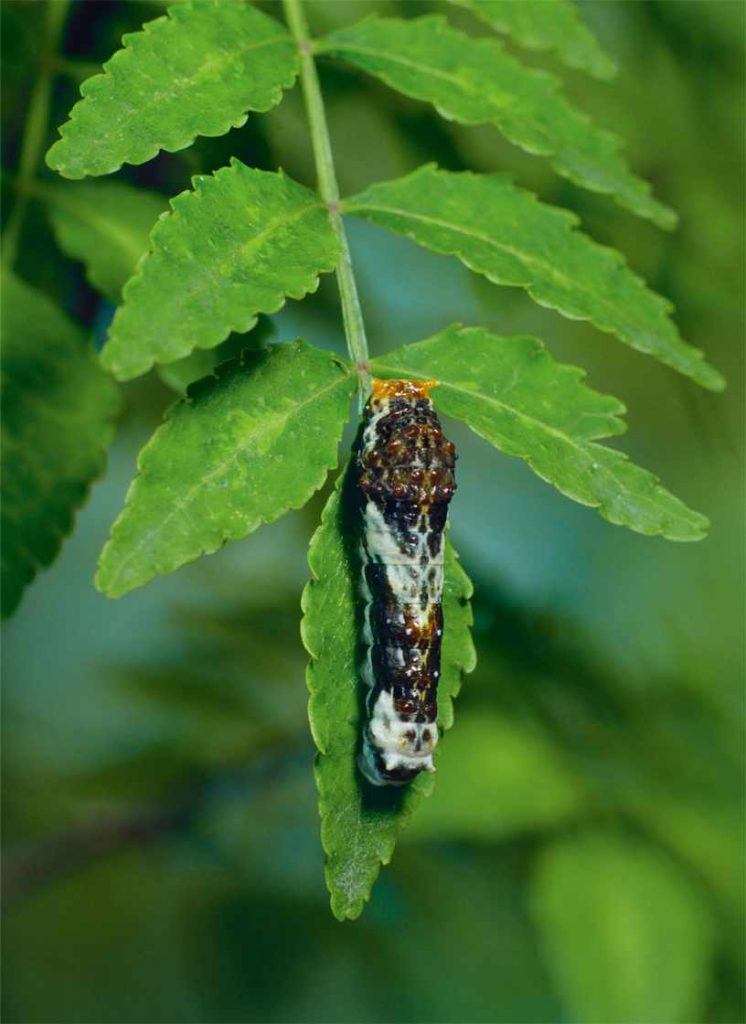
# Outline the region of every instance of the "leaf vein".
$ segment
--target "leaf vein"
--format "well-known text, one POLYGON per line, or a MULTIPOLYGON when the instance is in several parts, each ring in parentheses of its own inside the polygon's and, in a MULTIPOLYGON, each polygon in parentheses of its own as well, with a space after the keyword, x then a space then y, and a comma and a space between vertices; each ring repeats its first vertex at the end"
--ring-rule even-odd
POLYGON ((339 387, 346 382, 350 373, 346 372, 338 378, 320 388, 307 398, 294 404, 291 408, 277 412, 263 418, 259 423, 256 429, 246 434, 232 452, 175 501, 157 525, 147 531, 142 532, 136 545, 132 545, 127 555, 119 561, 117 571, 112 574, 108 589, 114 591, 124 569, 176 516, 184 512, 196 495, 213 481, 221 476, 249 447, 284 421, 288 421, 309 405, 314 403, 327 393, 339 387))

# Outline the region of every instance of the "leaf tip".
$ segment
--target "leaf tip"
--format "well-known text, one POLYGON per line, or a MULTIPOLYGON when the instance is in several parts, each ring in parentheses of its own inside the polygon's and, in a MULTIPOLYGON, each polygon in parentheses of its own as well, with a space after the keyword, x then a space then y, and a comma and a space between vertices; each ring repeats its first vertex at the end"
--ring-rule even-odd
POLYGON ((710 391, 716 393, 721 393, 726 389, 727 385, 726 379, 722 373, 704 360, 696 378, 697 382, 710 391))
POLYGON ((54 142, 47 152, 44 159, 47 166, 52 170, 58 173, 62 177, 71 180, 80 180, 86 177, 86 171, 73 168, 66 162, 65 155, 65 140, 62 136, 54 142))
POLYGON ((679 530, 673 531, 664 531, 663 535, 665 539, 678 542, 689 543, 693 543, 700 542, 708 538, 710 527, 710 520, 703 514, 692 511, 692 517, 690 530, 685 533, 679 530))
POLYGON ((660 227, 665 230, 671 231, 677 228, 679 221, 679 216, 674 210, 669 207, 659 203, 657 215, 654 222, 660 227))
POLYGON ((113 376, 115 380, 124 383, 148 372, 154 364, 152 358, 138 361, 123 361, 119 352, 119 347, 115 342, 115 338, 110 337, 99 354, 99 362, 102 368, 113 376))
POLYGON ((99 563, 93 579, 94 586, 97 591, 104 596, 110 599, 116 599, 122 594, 111 586, 110 575, 108 569, 104 561, 108 542, 102 551, 99 563))
POLYGON ((363 912, 365 900, 357 899, 351 902, 344 896, 343 896, 335 889, 332 893, 330 900, 330 905, 331 911, 335 919, 340 923, 357 920, 363 912))
POLYGON ((57 171, 59 170, 59 162, 58 157, 59 151, 59 147, 61 140, 57 139, 47 151, 44 158, 46 165, 51 169, 57 171))

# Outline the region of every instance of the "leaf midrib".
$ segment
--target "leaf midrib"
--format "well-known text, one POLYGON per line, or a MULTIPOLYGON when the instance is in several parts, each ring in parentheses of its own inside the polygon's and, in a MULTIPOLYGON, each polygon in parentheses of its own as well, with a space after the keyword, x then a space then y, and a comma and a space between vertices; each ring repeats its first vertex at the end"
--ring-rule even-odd
MULTIPOLYGON (((500 399, 438 377, 436 373, 429 373, 436 379, 440 385, 467 397, 473 400, 482 401, 502 409, 556 437, 587 455, 587 447, 591 445, 593 441, 579 441, 570 435, 538 418, 500 399)), ((373 364, 375 369, 381 369, 388 373, 398 373, 402 371, 415 377, 422 374, 422 369, 411 369, 405 366, 389 366, 376 359, 373 364)), ((612 436, 611 434, 599 435, 599 437, 612 436)))
MULTIPOLYGON (((228 281, 236 284, 234 276, 226 272, 231 270, 254 250, 258 248, 277 231, 296 220, 300 220, 309 213, 324 208, 318 200, 288 212, 283 211, 265 224, 261 231, 246 240, 240 240, 232 247, 219 265, 208 270, 196 260, 191 261, 197 278, 182 296, 182 301, 189 301, 201 291, 216 291, 228 281)), ((251 208, 252 212, 260 207, 255 203, 251 208)), ((271 312, 268 310, 257 310, 257 312, 271 312)), ((157 255, 161 255, 160 251, 156 250, 157 255)))
MULTIPOLYGON (((499 101, 497 96, 484 96, 474 84, 458 76, 444 71, 436 66, 424 64, 384 50, 346 42, 334 42, 332 38, 328 41, 321 39, 317 45, 317 52, 339 52, 343 56, 342 51, 354 52, 369 55, 393 64, 398 64, 434 78, 442 80, 461 89, 471 97, 479 97, 486 98, 489 102, 494 100, 497 106, 499 101)), ((490 41, 495 47, 497 53, 501 58, 506 56, 496 41, 490 41)), ((508 93, 499 93, 504 101, 510 98, 508 93)), ((503 113, 503 109, 498 106, 498 114, 503 113)), ((471 43, 477 40, 467 39, 471 43)), ((490 117, 486 117, 484 121, 489 121, 490 117)), ((446 103, 449 101, 445 100, 438 102, 446 103)))
MULTIPOLYGON (((249 52, 280 41, 291 42, 290 37, 285 33, 258 41, 253 41, 235 50, 225 53, 223 57, 209 60, 200 65, 199 69, 187 79, 183 88, 179 90, 166 90, 153 93, 147 101, 137 106, 137 110, 129 120, 141 120, 143 112, 166 101, 177 100, 181 102, 185 94, 195 85, 199 83, 210 72, 217 70, 222 70, 233 61, 242 57, 249 52)), ((109 62, 103 66, 103 75, 93 77, 106 77, 113 85, 114 77, 109 71, 109 62)), ((136 53, 136 49, 130 46, 125 48, 119 52, 131 54, 136 53)), ((88 98, 87 94, 84 99, 88 98)))
MULTIPOLYGON (((238 241, 218 267, 206 268, 195 259, 191 259, 194 276, 189 288, 179 295, 179 311, 202 292, 218 292, 227 282, 235 283, 235 277, 226 275, 224 271, 235 266, 240 255, 244 257, 255 247, 261 244, 275 231, 315 210, 322 209, 321 202, 312 202, 287 213, 279 214, 264 227, 259 233, 244 241, 238 241)), ((145 264, 137 277, 131 279, 133 283, 144 281, 145 264)), ((162 257, 162 251, 155 248, 150 258, 162 257)), ((252 313, 274 311, 269 309, 256 309, 251 304, 252 313)), ((117 332, 113 328, 110 343, 118 339, 117 332)), ((161 355, 173 353, 173 349, 164 350, 158 349, 161 355)), ((153 237, 153 243, 157 246, 160 242, 160 237, 153 237)), ((195 343, 195 348, 206 348, 211 346, 195 343)), ((149 366, 160 360, 154 356, 151 360, 149 366)), ((200 337, 205 338, 209 337, 202 329, 200 337)), ((158 329, 158 334, 162 334, 162 322, 158 329)), ((230 329, 236 329, 236 324, 229 324, 230 329)), ((122 308, 122 316, 127 308, 125 304, 122 308)), ((188 351, 175 356, 188 355, 188 351)), ((122 363, 118 361, 117 366, 121 369, 122 363)), ((176 361, 172 359, 165 362, 176 361)))
MULTIPOLYGON (((584 457, 593 460, 593 451, 598 451, 601 459, 606 452, 614 452, 621 454, 617 450, 593 441, 582 442, 509 404, 489 395, 438 378, 436 374, 432 374, 444 388, 450 389, 473 400, 480 401, 493 405, 515 415, 519 418, 525 420, 570 446, 584 457)), ((375 369, 381 369, 387 372, 399 373, 404 372, 416 377, 422 373, 421 369, 410 369, 404 366, 389 366, 377 360, 373 364, 375 369)), ((670 521, 685 524, 692 530, 697 528, 696 520, 691 520, 679 512, 677 516, 669 510, 670 521)), ((615 482, 619 480, 615 468, 606 464, 601 464, 599 468, 615 482)), ((651 500, 645 495, 636 494, 636 501, 649 505, 651 500)), ((551 479, 541 477, 561 490, 563 489, 551 479)), ((599 505, 606 505, 607 500, 598 495, 599 505)), ((665 535, 665 529, 661 526, 657 532, 665 535)), ((523 457, 532 465, 529 456, 523 457)), ((682 506, 685 512, 691 511, 682 506)), ((471 427, 471 423, 466 419, 467 424, 471 427)), ((435 400, 437 406, 437 396, 435 400)))
MULTIPOLYGON (((540 269, 544 274, 555 279, 571 294, 574 289, 602 306, 608 312, 616 314, 627 312, 607 301, 606 297, 588 288, 577 280, 569 277, 556 267, 521 250, 499 241, 472 228, 466 229, 461 225, 412 210, 372 203, 356 202, 352 201, 343 201, 344 212, 354 214, 356 210, 376 212, 398 216, 448 230, 455 234, 474 239, 520 260, 523 264, 540 269)), ((536 280, 514 286, 529 289, 536 286, 536 280)), ((634 325, 634 330, 647 331, 644 327, 634 325)), ((593 322, 597 318, 588 313, 587 318, 593 322)), ((483 269, 477 272, 490 276, 483 269)), ((685 344, 678 340, 677 344, 685 344)))
MULTIPOLYGON (((260 232, 238 245, 237 249, 243 259, 260 245, 277 230, 284 226, 302 218, 312 211, 323 209, 323 204, 317 200, 296 209, 288 213, 280 214, 268 222, 260 232)), ((233 258, 226 258, 221 264, 219 270, 221 274, 233 264, 233 258)))
MULTIPOLYGON (((561 109, 557 116, 573 121, 576 138, 565 138, 541 124, 530 104, 527 109, 522 94, 503 90, 496 81, 490 81, 491 92, 485 93, 479 79, 485 71, 481 67, 465 65, 465 70, 476 75, 477 81, 446 72, 436 66, 419 62, 377 47, 348 42, 333 35, 317 42, 317 52, 335 54, 354 63, 354 57, 345 57, 345 51, 370 56, 390 65, 400 65, 459 89, 468 101, 481 101, 489 109, 483 114, 456 112, 448 96, 435 99, 413 85, 393 84, 393 88, 432 104, 446 117, 467 125, 494 124, 510 142, 532 154, 546 156, 560 174, 588 189, 609 194, 633 211, 640 212, 646 204, 650 212, 640 214, 655 219, 671 213, 650 194, 650 188, 629 169, 618 151, 618 140, 610 133, 597 127, 546 79, 548 75, 523 66, 494 39, 475 39, 464 35, 465 41, 476 51, 486 46, 495 49, 494 59, 503 61, 506 71, 544 88, 544 93, 533 98, 541 103, 550 103, 561 109), (603 141, 604 149, 599 155, 591 143, 603 141), (522 120, 530 128, 529 137, 519 129, 522 120)), ((370 72, 392 85, 384 68, 370 72)), ((447 26, 443 37, 463 35, 447 26)))
MULTIPOLYGON (((352 373, 348 370, 333 381, 316 390, 309 396, 286 410, 262 417, 258 422, 257 429, 244 436, 229 455, 174 502, 155 528, 141 534, 137 544, 132 547, 128 555, 119 562, 116 574, 112 577, 106 590, 112 592, 124 569, 149 541, 158 535, 171 520, 185 509, 200 490, 227 470, 252 442, 259 439, 279 422, 288 421, 304 408, 320 399, 324 395, 349 380, 352 373)), ((259 516, 259 522, 264 521, 264 517, 259 516)))
MULTIPOLYGON (((465 94, 467 99, 485 101, 490 109, 484 116, 455 112, 448 96, 435 100, 419 91, 417 98, 434 103, 436 107, 465 124, 494 123, 509 140, 523 148, 527 144, 525 136, 516 135, 503 118, 510 114, 517 94, 504 91, 494 81, 490 81, 491 93, 485 93, 478 82, 446 72, 436 66, 424 64, 384 50, 346 42, 329 48, 329 52, 345 50, 369 55, 391 64, 398 64, 455 86, 465 94)), ((535 116, 527 117, 525 105, 521 105, 521 119, 526 122, 547 147, 546 155, 558 160, 564 151, 575 152, 588 161, 588 150, 578 140, 560 145, 560 141, 540 124, 535 116)), ((522 66, 503 50, 497 40, 477 40, 466 37, 469 44, 486 43, 495 50, 495 59, 502 59, 507 67, 535 82, 539 76, 522 66)), ((565 115, 578 116, 578 112, 553 90, 547 88, 546 93, 541 99, 563 105, 565 115)), ((594 170, 603 172, 612 180, 612 190, 622 189, 617 174, 603 164, 598 164, 591 153, 594 170)), ((609 134, 595 128, 596 137, 609 141, 609 134)), ((482 69, 465 66, 465 70, 471 70, 478 74, 482 69)), ((606 153, 605 160, 618 155, 606 153)), ((385 71, 375 72, 385 77, 385 71)), ((321 48, 320 52, 324 52, 324 40, 321 48)))

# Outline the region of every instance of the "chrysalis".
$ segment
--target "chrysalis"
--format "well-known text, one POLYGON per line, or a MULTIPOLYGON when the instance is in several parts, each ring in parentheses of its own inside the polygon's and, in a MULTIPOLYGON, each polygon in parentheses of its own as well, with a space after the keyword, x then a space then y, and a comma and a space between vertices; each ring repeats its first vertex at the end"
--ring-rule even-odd
POLYGON ((454 489, 455 446, 445 438, 428 395, 433 381, 374 380, 366 409, 358 464, 363 523, 363 593, 366 603, 363 639, 367 650, 362 676, 368 687, 366 702, 367 715, 359 763, 362 773, 374 785, 404 785, 422 771, 434 771, 432 755, 438 739, 436 691, 439 677, 442 630, 443 550, 447 511, 454 489))

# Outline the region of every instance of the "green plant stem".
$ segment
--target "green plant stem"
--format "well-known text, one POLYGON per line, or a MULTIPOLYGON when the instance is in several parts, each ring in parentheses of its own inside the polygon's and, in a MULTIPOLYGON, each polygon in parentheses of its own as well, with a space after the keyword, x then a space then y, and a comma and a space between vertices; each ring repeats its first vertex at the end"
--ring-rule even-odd
POLYGON ((337 269, 337 275, 348 351, 351 359, 356 363, 361 379, 363 398, 367 397, 370 381, 368 369, 369 353, 360 303, 345 229, 340 209, 340 199, 324 105, 313 55, 313 46, 301 0, 282 0, 287 21, 299 49, 301 66, 300 76, 318 179, 318 190, 328 209, 333 227, 341 246, 342 254, 337 269))
POLYGON ((52 83, 55 73, 55 59, 70 0, 47 0, 44 27, 44 44, 39 72, 30 97, 28 112, 24 128, 16 182, 16 198, 3 237, 2 265, 6 269, 11 269, 15 261, 31 185, 46 141, 52 83))

